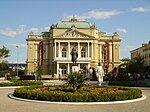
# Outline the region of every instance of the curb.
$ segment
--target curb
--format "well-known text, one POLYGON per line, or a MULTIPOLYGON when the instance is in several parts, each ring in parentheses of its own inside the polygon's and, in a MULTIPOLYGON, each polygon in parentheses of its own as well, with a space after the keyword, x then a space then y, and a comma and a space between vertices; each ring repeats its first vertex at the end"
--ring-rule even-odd
POLYGON ((0 89, 13 89, 22 87, 24 86, 6 86, 8 87, 4 86, 6 87, 0 87, 0 89))
POLYGON ((147 97, 144 95, 142 95, 142 97, 137 99, 129 100, 121 101, 117 101, 103 102, 58 102, 44 101, 33 100, 18 98, 19 97, 14 97, 12 93, 9 93, 8 96, 9 98, 21 101, 32 102, 38 103, 53 104, 58 104, 73 105, 90 105, 101 104, 105 105, 110 104, 121 104, 135 102, 141 101, 146 99, 147 97))

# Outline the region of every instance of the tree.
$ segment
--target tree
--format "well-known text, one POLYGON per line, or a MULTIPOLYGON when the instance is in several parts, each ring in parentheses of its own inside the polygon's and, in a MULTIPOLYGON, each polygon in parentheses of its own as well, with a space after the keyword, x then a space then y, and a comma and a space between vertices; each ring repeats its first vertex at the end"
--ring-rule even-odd
POLYGON ((0 62, 0 77, 4 77, 5 76, 5 72, 6 74, 9 70, 9 67, 7 63, 2 62, 1 64, 0 62))
POLYGON ((126 71, 127 69, 128 73, 133 73, 131 74, 136 73, 143 75, 144 71, 144 58, 139 55, 136 56, 136 57, 130 60, 126 67, 126 71))
POLYGON ((10 56, 9 53, 10 52, 4 45, 3 48, 0 49, 0 58, 3 58, 1 59, 6 58, 10 56))
POLYGON ((130 59, 128 58, 124 58, 120 60, 125 63, 126 63, 130 61, 130 59))
POLYGON ((4 71, 9 69, 9 65, 6 63, 2 63, 4 62, 0 63, 0 71, 4 71))
POLYGON ((41 66, 37 66, 37 71, 36 69, 37 77, 37 78, 41 80, 41 76, 44 72, 44 68, 41 66))

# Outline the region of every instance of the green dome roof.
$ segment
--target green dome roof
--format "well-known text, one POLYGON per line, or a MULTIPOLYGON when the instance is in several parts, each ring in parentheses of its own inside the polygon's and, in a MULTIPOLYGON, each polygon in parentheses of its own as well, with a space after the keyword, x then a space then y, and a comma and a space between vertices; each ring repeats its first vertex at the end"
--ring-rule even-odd
POLYGON ((70 28, 74 26, 74 27, 79 28, 88 29, 92 27, 92 24, 88 23, 90 22, 84 21, 78 21, 78 20, 74 18, 69 21, 61 21, 54 25, 56 29, 57 28, 70 28))

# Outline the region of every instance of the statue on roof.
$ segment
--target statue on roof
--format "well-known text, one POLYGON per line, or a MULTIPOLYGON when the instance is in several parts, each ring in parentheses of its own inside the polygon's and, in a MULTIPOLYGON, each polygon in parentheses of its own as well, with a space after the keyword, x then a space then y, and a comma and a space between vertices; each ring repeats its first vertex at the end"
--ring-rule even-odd
POLYGON ((28 34, 30 35, 34 35, 34 32, 32 31, 28 34))
POLYGON ((96 29, 96 24, 94 23, 91 27, 94 29, 96 29))
POLYGON ((77 20, 73 14, 73 18, 70 20, 73 22, 77 21, 77 20))

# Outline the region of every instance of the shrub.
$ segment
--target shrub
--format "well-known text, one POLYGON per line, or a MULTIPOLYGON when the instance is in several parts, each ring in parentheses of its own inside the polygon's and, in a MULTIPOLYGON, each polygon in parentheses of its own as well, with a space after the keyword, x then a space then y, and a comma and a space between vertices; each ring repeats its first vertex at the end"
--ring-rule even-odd
POLYGON ((5 71, 0 71, 0 77, 5 77, 5 71))
POLYGON ((0 83, 0 87, 9 86, 28 86, 39 85, 43 85, 43 83, 42 82, 28 81, 23 81, 17 80, 15 81, 14 81, 6 83, 0 83))
POLYGON ((39 87, 35 86, 33 87, 27 87, 19 88, 15 89, 14 94, 12 94, 16 97, 24 98, 29 99, 39 100, 50 101, 67 102, 100 102, 115 101, 128 100, 138 98, 142 96, 142 94, 141 90, 133 88, 129 88, 115 87, 94 87, 93 86, 94 90, 88 91, 84 90, 80 92, 72 92, 68 91, 68 92, 62 90, 66 88, 67 87, 61 86, 41 86, 39 87), (104 92, 102 93, 98 91, 101 91, 103 89, 109 92, 104 92))
POLYGON ((111 81, 110 80, 109 85, 119 86, 123 86, 136 87, 150 87, 150 83, 145 81, 111 81))
POLYGON ((86 76, 84 74, 77 72, 71 72, 68 76, 67 74, 66 82, 69 83, 67 84, 72 86, 74 91, 77 92, 81 87, 82 86, 84 85, 86 80, 86 76))

